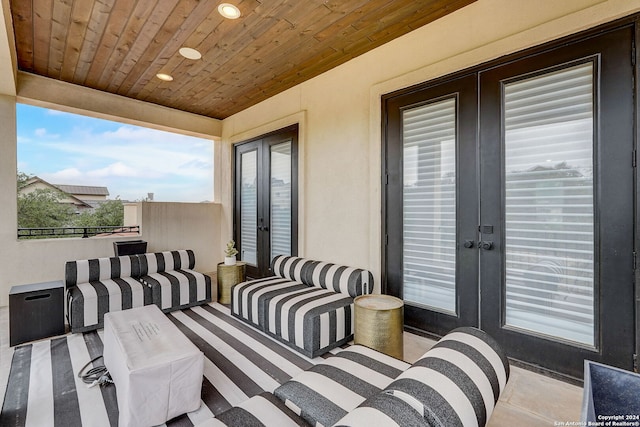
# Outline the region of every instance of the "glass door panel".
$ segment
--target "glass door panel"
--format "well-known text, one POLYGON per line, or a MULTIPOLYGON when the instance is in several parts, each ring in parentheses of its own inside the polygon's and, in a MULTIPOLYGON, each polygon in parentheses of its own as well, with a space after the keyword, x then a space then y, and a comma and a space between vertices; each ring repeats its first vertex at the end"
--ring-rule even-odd
POLYGON ((594 273, 593 110, 594 103, 593 82, 593 64, 591 62, 504 85, 505 244, 506 325, 593 346, 594 342, 594 273))
POLYGON ((437 102, 404 110, 402 116, 403 154, 403 272, 404 300, 431 308, 436 311, 455 314, 456 310, 456 98, 452 97, 437 102))
POLYGON ((270 186, 271 254, 271 259, 277 255, 291 255, 291 251, 292 199, 292 189, 291 168, 292 162, 291 141, 285 142, 270 146, 270 151, 271 161, 270 186))
POLYGON ((241 154, 240 197, 240 259, 252 265, 257 265, 257 232, 258 202, 257 179, 258 175, 257 168, 257 151, 255 150, 241 154))

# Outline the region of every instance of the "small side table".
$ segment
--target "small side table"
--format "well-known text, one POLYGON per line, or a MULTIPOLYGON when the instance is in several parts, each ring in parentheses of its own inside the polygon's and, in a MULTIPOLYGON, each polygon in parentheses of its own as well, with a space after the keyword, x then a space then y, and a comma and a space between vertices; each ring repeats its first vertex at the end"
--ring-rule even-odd
POLYGON ((404 302, 398 298, 388 295, 372 294, 359 296, 354 299, 355 322, 354 343, 363 345, 399 359, 403 360, 403 316, 404 302))
POLYGON ((235 265, 226 265, 223 263, 217 264, 218 301, 222 304, 231 304, 231 287, 241 282, 245 281, 246 262, 237 261, 235 265))
POLYGON ((14 286, 10 289, 9 298, 10 347, 26 342, 63 334, 65 333, 64 312, 64 283, 60 281, 47 282, 25 285, 14 286))

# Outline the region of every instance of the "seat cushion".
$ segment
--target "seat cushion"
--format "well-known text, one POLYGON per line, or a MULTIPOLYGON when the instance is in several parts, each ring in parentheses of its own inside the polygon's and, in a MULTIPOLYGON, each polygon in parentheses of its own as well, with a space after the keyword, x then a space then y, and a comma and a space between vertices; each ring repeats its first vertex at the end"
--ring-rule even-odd
POLYGON ((358 407, 350 412, 335 424, 336 427, 369 427, 376 426, 395 427, 418 426, 432 427, 416 409, 404 401, 391 395, 383 393, 380 393, 368 399, 358 407))
POLYGON ((147 253, 138 255, 140 272, 140 276, 149 275, 155 273, 174 270, 189 270, 195 268, 195 256, 193 250, 178 250, 174 251, 169 251, 154 253, 147 253))
POLYGON ((234 407, 203 423, 198 425, 198 427, 205 427, 224 426, 228 427, 269 426, 287 427, 304 426, 309 426, 306 422, 285 406, 283 402, 270 393, 265 392, 249 399, 239 405, 234 407))
POLYGON ((296 413, 313 425, 331 426, 371 396, 376 395, 397 377, 401 372, 409 367, 407 363, 360 345, 355 345, 343 350, 311 368, 297 375, 276 389, 273 393, 296 413))
POLYGON ((211 281, 210 277, 201 273, 192 270, 184 269, 182 270, 164 271, 143 276, 139 279, 141 283, 147 285, 151 290, 152 303, 156 305, 165 312, 181 309, 205 303, 211 301, 211 281))
POLYGON ((283 291, 289 292, 301 289, 309 289, 307 285, 279 277, 269 277, 269 278, 253 280, 234 285, 231 292, 231 311, 233 315, 242 319, 262 330, 265 323, 264 316, 264 300, 283 291))
POLYGON ((348 295, 279 278, 274 277, 237 284, 232 290, 232 314, 246 321, 310 357, 315 357, 349 341, 353 338, 353 298, 348 295))
POLYGON ((70 287, 67 291, 69 321, 72 333, 83 332, 103 327, 104 314, 111 311, 117 311, 152 304, 151 290, 145 285, 130 277, 122 278, 108 279, 86 283, 80 283, 75 286, 70 287))

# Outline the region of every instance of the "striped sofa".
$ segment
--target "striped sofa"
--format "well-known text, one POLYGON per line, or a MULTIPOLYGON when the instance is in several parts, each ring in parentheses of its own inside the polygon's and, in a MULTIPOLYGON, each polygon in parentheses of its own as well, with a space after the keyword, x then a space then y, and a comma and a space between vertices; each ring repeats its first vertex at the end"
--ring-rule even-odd
POLYGON ((296 376, 276 389, 272 396, 264 392, 204 423, 199 427, 282 426, 310 425, 317 426, 356 426, 360 427, 382 426, 481 427, 486 425, 507 382, 509 375, 509 365, 506 356, 494 340, 482 331, 468 327, 454 330, 443 338, 412 365, 359 345, 349 347, 310 369, 296 376))
POLYGON ((137 255, 70 261, 65 264, 65 283, 67 295, 67 314, 72 333, 84 332, 103 328, 104 313, 155 304, 165 312, 205 303, 211 301, 211 279, 207 276, 192 270, 195 264, 195 256, 192 250, 181 250, 137 255))
POLYGON ((353 300, 356 296, 370 293, 373 289, 373 276, 369 271, 296 257, 279 255, 272 260, 271 266, 275 276, 241 283, 234 286, 231 292, 231 314, 276 338, 300 352, 310 357, 316 357, 353 339, 353 300))

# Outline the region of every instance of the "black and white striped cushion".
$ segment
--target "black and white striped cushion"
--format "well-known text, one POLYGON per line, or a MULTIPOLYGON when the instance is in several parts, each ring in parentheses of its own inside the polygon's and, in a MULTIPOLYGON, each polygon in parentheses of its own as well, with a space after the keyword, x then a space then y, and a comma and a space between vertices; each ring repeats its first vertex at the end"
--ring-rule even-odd
POLYGON ((264 330, 263 325, 265 324, 264 315, 264 300, 269 297, 282 291, 282 290, 295 291, 299 289, 308 289, 308 286, 298 282, 294 282, 280 277, 268 277, 268 278, 249 281, 238 284, 233 287, 231 293, 231 311, 233 315, 242 319, 264 330))
POLYGON ((121 277, 123 278, 107 279, 85 283, 80 283, 69 288, 67 292, 68 309, 70 328, 73 333, 89 331, 103 327, 105 313, 148 305, 152 303, 151 292, 149 288, 132 277, 121 277))
POLYGON ((138 277, 140 274, 140 264, 137 256, 126 256, 69 261, 65 265, 65 284, 67 289, 78 284, 123 277, 138 277))
POLYGON ((278 399, 270 393, 266 392, 255 396, 236 406, 203 423, 196 427, 249 427, 272 426, 285 427, 308 426, 308 424, 285 406, 283 402, 278 399))
POLYGON ((152 302, 165 312, 172 311, 189 307, 211 301, 211 280, 209 276, 203 274, 192 270, 184 269, 158 272, 142 276, 139 280, 151 289, 152 302))
POLYGON ((169 251, 154 253, 147 253, 139 255, 138 256, 140 264, 140 276, 142 276, 160 272, 176 270, 192 270, 195 266, 195 256, 192 250, 177 250, 175 251, 169 251))
POLYGON ((372 427, 376 426, 395 427, 405 427, 409 426, 416 427, 420 426, 433 427, 432 425, 428 424, 424 417, 420 414, 410 405, 404 401, 388 394, 380 393, 373 396, 336 423, 335 427, 372 427))
POLYGON ((308 270, 312 268, 320 262, 294 256, 277 255, 273 259, 271 265, 272 270, 275 275, 293 281, 304 283, 308 285, 312 284, 304 278, 308 277, 308 270))
POLYGON ((274 393, 277 397, 284 401, 286 405, 312 425, 331 426, 364 401, 370 396, 376 394, 385 387, 404 370, 408 368, 409 364, 363 346, 356 345, 343 350, 306 371, 299 374, 276 389, 274 393))
POLYGON ((374 283, 372 273, 366 270, 362 269, 305 259, 297 257, 280 255, 275 257, 272 262, 272 269, 275 275, 294 281, 297 281, 310 286, 320 287, 349 295, 353 297, 373 292, 374 283))
MULTIPOLYGON (((367 425, 358 421, 375 417, 375 412, 380 411, 380 417, 392 415, 384 408, 394 402, 401 402, 424 419, 426 425, 438 427, 456 427, 485 426, 509 378, 509 364, 504 352, 490 336, 475 328, 465 327, 456 329, 445 336, 416 362, 385 389, 386 398, 371 399, 363 405, 366 409, 359 408, 337 424, 350 426, 367 425)), ((393 419, 396 423, 402 425, 402 419, 393 419)))

